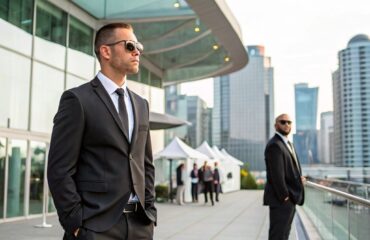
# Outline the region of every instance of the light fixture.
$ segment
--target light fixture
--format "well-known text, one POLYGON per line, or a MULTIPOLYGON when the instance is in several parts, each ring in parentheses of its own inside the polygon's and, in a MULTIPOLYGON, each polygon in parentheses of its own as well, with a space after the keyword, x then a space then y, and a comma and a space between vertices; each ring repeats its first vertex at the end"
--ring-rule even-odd
POLYGON ((172 5, 176 8, 180 8, 180 4, 179 1, 174 1, 176 2, 172 5))
POLYGON ((230 61, 230 57, 226 56, 225 55, 224 60, 225 62, 229 62, 230 61))
POLYGON ((220 47, 216 44, 215 44, 211 47, 215 50, 218 50, 219 48, 220 47))
POLYGON ((197 18, 195 22, 194 32, 195 31, 196 32, 200 32, 200 22, 198 18, 197 18))

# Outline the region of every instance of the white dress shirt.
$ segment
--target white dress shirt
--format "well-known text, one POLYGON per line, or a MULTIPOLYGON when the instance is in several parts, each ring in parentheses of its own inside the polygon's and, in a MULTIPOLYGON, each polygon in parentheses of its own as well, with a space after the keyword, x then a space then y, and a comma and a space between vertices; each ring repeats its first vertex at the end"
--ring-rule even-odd
MULTIPOLYGON (((116 109, 117 113, 119 113, 119 109, 118 104, 119 95, 115 92, 118 88, 122 88, 124 91, 124 99, 128 116, 128 121, 129 131, 128 135, 129 139, 129 142, 131 142, 132 134, 134 126, 134 120, 133 109, 130 98, 128 94, 126 80, 123 86, 119 86, 102 73, 99 71, 97 75, 97 77, 100 81, 107 92, 111 98, 112 101, 116 109)), ((132 193, 130 195, 129 202, 138 202, 138 197, 132 193)))
POLYGON ((103 74, 100 72, 98 72, 97 77, 100 81, 107 92, 111 98, 112 101, 115 107, 117 112, 119 112, 118 102, 119 96, 116 92, 117 88, 122 88, 124 91, 124 99, 128 116, 128 120, 129 132, 128 131, 129 142, 131 142, 132 134, 134 126, 134 119, 133 110, 130 98, 128 94, 126 80, 123 86, 119 86, 103 74))

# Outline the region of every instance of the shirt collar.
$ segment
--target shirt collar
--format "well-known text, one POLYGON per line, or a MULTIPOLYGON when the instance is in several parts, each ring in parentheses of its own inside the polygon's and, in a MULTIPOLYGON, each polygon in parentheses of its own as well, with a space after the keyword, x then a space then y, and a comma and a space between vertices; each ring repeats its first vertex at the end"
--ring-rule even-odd
POLYGON ((124 90, 126 97, 127 95, 127 84, 126 80, 125 82, 121 87, 119 86, 114 82, 106 76, 101 72, 99 71, 97 75, 97 77, 100 81, 108 93, 110 95, 116 91, 118 87, 119 88, 121 88, 124 90))
POLYGON ((282 135, 281 133, 277 132, 276 133, 277 135, 281 137, 281 139, 286 143, 284 144, 288 144, 289 140, 287 137, 282 135))

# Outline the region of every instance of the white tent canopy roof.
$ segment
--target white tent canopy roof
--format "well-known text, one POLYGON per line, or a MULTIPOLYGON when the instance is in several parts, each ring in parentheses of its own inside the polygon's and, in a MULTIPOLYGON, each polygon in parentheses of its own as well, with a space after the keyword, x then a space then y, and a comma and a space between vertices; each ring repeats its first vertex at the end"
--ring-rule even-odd
POLYGON ((230 159, 225 155, 222 153, 221 152, 218 147, 214 145, 212 148, 213 152, 216 154, 217 158, 223 160, 223 161, 227 160, 226 161, 230 159))
POLYGON ((219 157, 217 155, 209 145, 207 141, 205 141, 197 148, 196 149, 196 150, 208 156, 209 158, 214 159, 219 159, 219 157))
POLYGON ((177 137, 175 137, 163 150, 156 154, 154 158, 157 159, 162 158, 166 158, 175 160, 182 159, 186 159, 190 158, 192 159, 209 160, 209 158, 204 154, 192 148, 186 144, 177 137))
POLYGON ((222 149, 221 152, 222 153, 226 156, 231 160, 237 164, 242 166, 243 165, 245 164, 241 161, 237 159, 231 155, 224 149, 222 149))

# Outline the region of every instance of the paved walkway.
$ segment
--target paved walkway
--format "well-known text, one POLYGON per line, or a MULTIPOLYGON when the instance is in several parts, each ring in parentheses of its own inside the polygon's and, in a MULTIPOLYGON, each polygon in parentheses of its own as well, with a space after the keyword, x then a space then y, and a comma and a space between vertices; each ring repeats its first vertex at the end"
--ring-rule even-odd
MULTIPOLYGON (((209 240, 213 239, 222 240, 260 239, 266 240, 268 235, 268 208, 262 206, 262 199, 263 191, 253 191, 252 190, 235 192, 221 195, 220 202, 213 206, 203 204, 203 195, 200 196, 200 203, 194 204, 191 203, 180 206, 175 204, 165 203, 156 205, 158 209, 158 227, 155 228, 155 240, 209 240)), ((47 218, 47 222, 52 224, 53 228, 46 228, 42 229, 33 227, 33 226, 42 222, 41 218, 4 223, 0 224, 0 239, 13 240, 61 240, 63 232, 55 215, 47 218)), ((290 240, 296 240, 294 226, 291 233, 290 240)))

